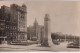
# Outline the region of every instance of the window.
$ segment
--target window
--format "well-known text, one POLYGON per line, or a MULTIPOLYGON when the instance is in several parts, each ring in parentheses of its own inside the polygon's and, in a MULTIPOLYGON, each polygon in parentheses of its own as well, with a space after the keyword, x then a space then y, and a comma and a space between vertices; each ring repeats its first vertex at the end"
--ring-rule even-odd
POLYGON ((22 35, 21 33, 20 38, 23 39, 25 38, 23 33, 22 35))

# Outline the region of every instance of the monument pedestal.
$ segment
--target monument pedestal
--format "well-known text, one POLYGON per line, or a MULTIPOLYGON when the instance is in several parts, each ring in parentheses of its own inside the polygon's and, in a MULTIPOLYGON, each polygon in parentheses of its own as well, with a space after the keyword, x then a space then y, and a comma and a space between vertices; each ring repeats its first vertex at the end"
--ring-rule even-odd
POLYGON ((46 42, 41 43, 41 46, 44 46, 49 47, 48 41, 44 41, 46 42))

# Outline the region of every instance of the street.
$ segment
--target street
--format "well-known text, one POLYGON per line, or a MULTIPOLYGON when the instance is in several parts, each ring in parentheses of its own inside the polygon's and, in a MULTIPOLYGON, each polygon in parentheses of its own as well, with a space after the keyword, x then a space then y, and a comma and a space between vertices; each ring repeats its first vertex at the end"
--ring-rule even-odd
POLYGON ((79 51, 79 48, 67 48, 67 46, 68 42, 63 42, 61 43, 59 44, 61 45, 55 45, 52 47, 53 51, 79 51))
POLYGON ((39 44, 26 45, 10 45, 4 44, 0 45, 0 51, 55 51, 53 52, 62 51, 79 51, 79 49, 77 48, 66 48, 67 44, 67 42, 62 42, 64 43, 60 43, 60 45, 54 45, 51 47, 43 47, 39 44))

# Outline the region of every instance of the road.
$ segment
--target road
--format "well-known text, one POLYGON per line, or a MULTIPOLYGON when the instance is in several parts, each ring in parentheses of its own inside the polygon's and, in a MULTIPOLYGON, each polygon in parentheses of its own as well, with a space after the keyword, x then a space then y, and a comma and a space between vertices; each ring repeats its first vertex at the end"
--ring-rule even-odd
POLYGON ((79 51, 80 49, 78 48, 67 48, 67 46, 68 42, 64 42, 60 43, 60 45, 53 45, 52 50, 55 51, 79 51))
POLYGON ((0 51, 56 51, 54 52, 61 51, 79 51, 79 49, 77 48, 67 48, 66 45, 67 47, 67 42, 62 42, 64 43, 60 43, 60 45, 54 45, 51 47, 43 47, 39 45, 41 44, 36 44, 28 45, 24 46, 26 45, 10 45, 4 44, 0 45, 0 51))

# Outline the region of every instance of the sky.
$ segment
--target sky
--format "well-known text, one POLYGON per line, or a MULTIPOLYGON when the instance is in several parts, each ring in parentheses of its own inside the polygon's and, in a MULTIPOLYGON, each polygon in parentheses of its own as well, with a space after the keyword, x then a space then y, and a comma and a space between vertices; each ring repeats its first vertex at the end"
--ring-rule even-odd
POLYGON ((80 2, 75 2, 65 1, 67 2, 63 1, 62 2, 54 1, 56 2, 50 1, 17 1, 19 2, 15 1, 17 2, 13 1, 14 2, 8 1, 0 1, 0 6, 4 5, 9 6, 11 6, 9 5, 14 3, 17 4, 21 6, 23 3, 26 4, 27 8, 27 26, 32 25, 33 25, 35 19, 35 17, 40 25, 44 25, 44 20, 45 14, 49 14, 50 15, 51 25, 51 32, 62 32, 64 34, 70 34, 78 36, 80 36, 80 14, 79 16, 80 12, 80 2))

